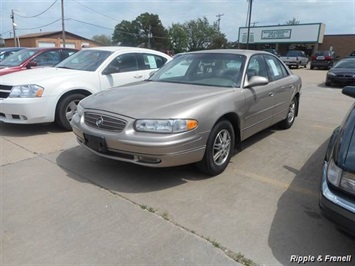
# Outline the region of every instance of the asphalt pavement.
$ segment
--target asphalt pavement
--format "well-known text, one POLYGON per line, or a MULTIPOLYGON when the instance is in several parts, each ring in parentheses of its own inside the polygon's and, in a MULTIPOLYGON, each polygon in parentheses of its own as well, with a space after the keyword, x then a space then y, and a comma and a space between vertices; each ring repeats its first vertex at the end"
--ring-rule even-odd
MULTIPOLYGON (((327 143, 334 128, 339 125, 354 100, 341 94, 341 88, 323 86, 326 71, 318 70, 300 69, 293 71, 302 77, 303 84, 299 116, 290 130, 281 130, 276 127, 270 128, 245 141, 240 152, 234 155, 226 171, 217 177, 207 178, 191 166, 156 169, 148 168, 101 158, 79 146, 71 132, 63 132, 52 124, 20 126, 0 123, 1 247, 0 265, 217 265, 283 265, 296 265, 295 258, 355 255, 355 240, 337 229, 333 224, 321 215, 318 205, 319 185, 323 158, 327 143)), ((352 265, 344 262, 339 265, 352 265)))

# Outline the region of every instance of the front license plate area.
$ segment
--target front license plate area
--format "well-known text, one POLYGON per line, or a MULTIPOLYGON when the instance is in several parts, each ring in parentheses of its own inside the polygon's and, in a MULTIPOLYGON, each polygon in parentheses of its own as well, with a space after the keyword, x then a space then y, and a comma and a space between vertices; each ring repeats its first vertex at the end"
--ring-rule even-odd
POLYGON ((86 145, 90 148, 101 153, 105 153, 107 152, 107 148, 106 144, 105 139, 104 137, 100 137, 87 134, 84 134, 85 141, 85 145, 86 145))

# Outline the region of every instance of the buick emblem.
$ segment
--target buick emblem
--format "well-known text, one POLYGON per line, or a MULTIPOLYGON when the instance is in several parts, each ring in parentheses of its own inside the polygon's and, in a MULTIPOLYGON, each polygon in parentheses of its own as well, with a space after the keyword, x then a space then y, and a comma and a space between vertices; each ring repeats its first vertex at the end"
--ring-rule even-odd
POLYGON ((96 125, 97 127, 101 127, 103 125, 104 121, 103 117, 101 115, 100 118, 99 117, 96 121, 96 125))

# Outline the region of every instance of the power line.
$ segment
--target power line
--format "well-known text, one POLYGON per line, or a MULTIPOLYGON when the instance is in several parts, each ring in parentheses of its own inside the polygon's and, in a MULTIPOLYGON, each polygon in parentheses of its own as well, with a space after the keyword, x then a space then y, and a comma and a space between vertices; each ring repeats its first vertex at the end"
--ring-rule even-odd
POLYGON ((55 0, 47 9, 40 13, 36 15, 32 16, 23 16, 16 13, 15 14, 20 17, 25 18, 34 18, 39 16, 43 14, 49 10, 58 0, 55 0))
POLYGON ((75 0, 71 0, 74 2, 90 10, 103 16, 107 18, 111 19, 115 21, 119 21, 118 22, 120 21, 116 19, 106 15, 87 6, 86 6, 79 2, 75 0))
POLYGON ((33 30, 45 27, 53 24, 61 20, 61 18, 58 19, 48 24, 33 28, 16 28, 19 30, 33 30))

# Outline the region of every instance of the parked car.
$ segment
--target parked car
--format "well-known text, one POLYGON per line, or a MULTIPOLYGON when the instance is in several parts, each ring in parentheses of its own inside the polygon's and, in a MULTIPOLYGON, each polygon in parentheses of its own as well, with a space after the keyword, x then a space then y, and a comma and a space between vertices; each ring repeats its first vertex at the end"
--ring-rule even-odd
POLYGON ((349 56, 355 56, 355 51, 352 51, 349 56))
POLYGON ((71 55, 79 50, 68 48, 26 48, 21 50, 17 53, 11 55, 4 60, 0 62, 0 76, 3 75, 19 71, 38 67, 53 66, 60 62, 71 55))
POLYGON ((16 52, 21 50, 25 48, 22 47, 3 47, 5 48, 0 48, 0 62, 7 58, 9 56, 15 53, 16 52))
POLYGON ((196 163, 201 170, 209 175, 217 175, 224 171, 230 160, 235 144, 272 125, 278 123, 283 128, 291 127, 298 113, 301 84, 301 79, 290 71, 277 56, 261 51, 237 50, 210 50, 180 54, 158 71, 147 81, 104 91, 86 98, 79 103, 77 112, 70 122, 80 144, 101 156, 151 167, 165 167, 196 163))
POLYGON ((286 55, 280 57, 280 58, 287 66, 292 67, 296 67, 297 69, 301 66, 306 67, 308 63, 308 58, 305 53, 304 51, 295 50, 291 50, 287 52, 286 55))
MULTIPOLYGON (((355 236, 355 129, 355 102, 350 109, 343 122, 339 127, 335 129, 330 139, 326 153, 323 168, 323 175, 321 183, 320 196, 319 203, 324 215, 334 221, 339 227, 355 236)), ((355 87, 347 86, 342 91, 344 94, 355 98, 355 87)))
POLYGON ((355 84, 355 58, 348 57, 341 60, 333 67, 327 72, 325 84, 326 86, 330 86, 333 84, 344 85, 342 86, 355 84))
POLYGON ((84 49, 76 53, 57 65, 53 68, 40 68, 4 75, 0 80, 0 120, 6 123, 27 124, 52 122, 55 121, 58 125, 67 130, 72 130, 69 122, 76 111, 76 106, 79 101, 90 94, 113 87, 144 80, 148 78, 151 72, 159 68, 166 62, 172 59, 171 57, 163 53, 147 49, 123 47, 102 47, 84 49))
POLYGON ((269 52, 279 57, 280 57, 280 55, 277 50, 273 49, 263 49, 263 51, 269 52))
POLYGON ((330 69, 333 65, 336 58, 336 55, 334 51, 317 51, 311 58, 311 62, 310 69, 318 68, 318 69, 322 68, 323 69, 330 69))

